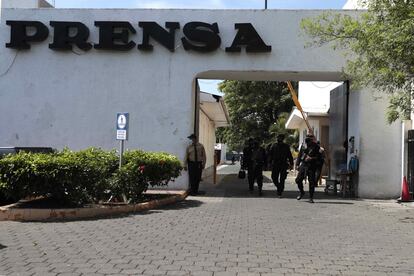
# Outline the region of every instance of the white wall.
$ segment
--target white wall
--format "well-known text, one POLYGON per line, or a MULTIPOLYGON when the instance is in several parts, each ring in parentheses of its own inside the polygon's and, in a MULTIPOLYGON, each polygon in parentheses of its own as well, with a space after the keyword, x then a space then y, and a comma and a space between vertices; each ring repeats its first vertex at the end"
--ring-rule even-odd
POLYGON ((359 105, 359 111, 353 110, 357 113, 350 112, 350 121, 349 136, 356 136, 356 148, 359 148, 359 158, 360 162, 359 171, 359 180, 358 195, 363 198, 396 198, 400 197, 401 177, 401 122, 396 122, 391 125, 387 125, 385 118, 385 111, 389 102, 385 97, 381 99, 376 97, 382 96, 377 93, 369 90, 365 90, 355 94, 351 92, 353 105, 359 105), (359 126, 351 126, 355 123, 359 123, 359 126), (374 101, 373 95, 376 96, 374 101))
POLYGON ((200 119, 199 124, 200 122, 199 131, 199 142, 204 145, 206 152, 207 159, 206 164, 206 169, 213 166, 214 164, 214 149, 216 140, 215 131, 215 127, 214 122, 209 119, 201 109, 200 111, 200 119))
POLYGON ((330 100, 330 91, 334 89, 342 84, 342 82, 322 82, 304 81, 299 82, 298 97, 303 109, 307 112, 326 112, 329 110, 330 100))
POLYGON ((361 9, 366 8, 364 7, 366 6, 361 4, 361 0, 348 0, 345 4, 343 8, 344 9, 361 9))
MULTIPOLYGON (((0 31, 0 146, 51 146, 57 148, 69 147, 76 150, 92 146, 102 147, 108 149, 117 148, 118 144, 115 138, 115 116, 117 112, 130 112, 130 138, 126 145, 129 149, 138 148, 155 151, 166 151, 183 158, 188 141, 187 136, 194 131, 194 78, 276 80, 295 80, 340 81, 342 68, 345 63, 342 53, 333 51, 327 46, 319 48, 305 48, 306 39, 299 28, 301 19, 318 15, 322 11, 252 10, 146 10, 29 9, 25 10, 5 9, 2 14, 0 31), (4 48, 10 37, 10 27, 5 24, 5 20, 38 20, 47 24, 52 20, 81 21, 90 28, 92 42, 98 42, 98 31, 94 24, 96 20, 130 21, 138 31, 130 38, 140 44, 142 32, 138 26, 137 21, 156 21, 162 25, 167 21, 179 21, 181 28, 190 21, 218 22, 222 43, 220 50, 205 54, 184 51, 180 41, 182 30, 176 33, 176 51, 172 53, 153 41, 155 51, 145 54, 135 49, 128 52, 100 51, 94 50, 84 53, 77 49, 72 52, 60 52, 49 50, 48 42, 36 43, 29 52, 4 48), (226 53, 223 49, 230 45, 236 33, 234 23, 251 22, 265 42, 273 47, 272 52, 264 54, 226 53)), ((377 112, 373 115, 361 111, 362 121, 376 127, 369 127, 370 131, 361 131, 361 138, 371 141, 385 131, 387 142, 392 142, 394 128, 384 126, 383 121, 377 120, 382 127, 372 123, 384 106, 373 103, 377 112)), ((370 159, 376 156, 377 147, 361 142, 361 157, 364 153, 370 159)), ((187 187, 187 175, 183 174, 181 178, 170 185, 171 189, 187 187)), ((369 164, 372 169, 384 171, 384 166, 394 170, 395 164, 379 164, 370 160, 369 164)), ((371 179, 368 175, 365 179, 368 186, 364 191, 367 196, 377 195, 378 189, 370 189, 371 179)), ((383 189, 382 195, 394 194, 395 186, 391 184, 383 189)), ((384 182, 381 178, 376 178, 379 188, 390 183, 387 175, 384 182)), ((393 144, 389 148, 399 158, 393 144)), ((371 100, 364 98, 361 107, 371 100)))

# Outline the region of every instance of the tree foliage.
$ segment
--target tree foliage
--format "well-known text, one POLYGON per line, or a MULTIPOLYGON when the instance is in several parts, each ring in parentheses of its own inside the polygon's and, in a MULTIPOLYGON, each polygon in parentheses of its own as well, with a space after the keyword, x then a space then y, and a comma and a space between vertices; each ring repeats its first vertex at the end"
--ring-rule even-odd
POLYGON ((398 119, 407 119, 413 109, 412 100, 414 95, 413 91, 414 71, 414 0, 364 0, 359 3, 368 9, 357 16, 327 12, 316 18, 304 19, 301 24, 303 29, 312 38, 311 45, 331 44, 336 49, 340 48, 346 52, 349 59, 344 73, 350 78, 355 86, 369 85, 388 94, 390 98, 387 115, 387 119, 390 124, 398 119))
POLYGON ((294 133, 285 129, 284 125, 289 114, 293 106, 293 102, 286 84, 282 82, 261 81, 224 81, 219 85, 219 89, 225 94, 224 99, 229 111, 231 123, 230 127, 219 130, 217 135, 219 139, 229 144, 231 150, 241 150, 248 138, 254 138, 258 139, 264 144, 268 144, 275 140, 277 134, 283 133, 288 136, 294 133))

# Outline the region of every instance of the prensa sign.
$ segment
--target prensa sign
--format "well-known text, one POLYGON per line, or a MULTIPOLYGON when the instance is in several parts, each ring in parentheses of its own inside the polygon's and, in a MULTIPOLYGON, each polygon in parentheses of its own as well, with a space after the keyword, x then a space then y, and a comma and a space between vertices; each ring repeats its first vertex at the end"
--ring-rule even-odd
MULTIPOLYGON (((95 43, 89 41, 90 30, 86 25, 80 22, 56 21, 50 21, 50 25, 53 29, 53 41, 48 47, 53 50, 72 50, 74 45, 87 52, 93 48, 97 50, 105 50, 128 51, 136 47, 140 51, 153 51, 153 46, 150 42, 150 37, 172 52, 175 50, 175 40, 176 30, 180 29, 180 22, 165 22, 165 29, 157 23, 150 21, 138 22, 138 26, 142 29, 142 41, 138 45, 129 38, 130 34, 135 34, 136 30, 130 22, 122 21, 95 21, 94 24, 99 30, 99 41, 95 43)), ((206 52, 212 52, 218 49, 221 44, 221 40, 218 23, 211 24, 203 22, 189 22, 184 25, 183 30, 183 35, 181 39, 183 46, 186 51, 206 52)), ((20 49, 30 49, 31 43, 45 41, 49 35, 49 29, 44 23, 37 21, 17 21, 9 20, 5 23, 11 27, 10 42, 6 44, 6 48, 20 49)), ((271 47, 265 43, 251 23, 236 23, 235 28, 237 32, 231 45, 225 48, 225 52, 241 52, 241 48, 245 46, 246 52, 259 53, 271 52, 271 47)))

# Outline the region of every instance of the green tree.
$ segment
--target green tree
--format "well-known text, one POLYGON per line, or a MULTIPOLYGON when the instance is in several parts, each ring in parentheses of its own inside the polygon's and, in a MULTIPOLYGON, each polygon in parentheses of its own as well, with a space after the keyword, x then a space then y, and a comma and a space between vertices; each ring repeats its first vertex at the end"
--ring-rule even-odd
POLYGON ((310 45, 317 45, 330 44, 335 48, 344 50, 349 59, 343 73, 353 81, 353 86, 369 85, 386 93, 390 98, 387 114, 387 119, 390 124, 398 119, 407 119, 413 109, 414 55, 414 0, 364 0, 359 2, 368 9, 357 16, 342 14, 335 14, 327 12, 316 18, 309 18, 302 21, 301 25, 304 30, 311 38, 310 45))
POLYGON ((219 85, 219 89, 225 94, 224 99, 230 113, 231 126, 227 128, 219 129, 217 133, 218 139, 229 144, 231 150, 241 151, 244 146, 245 142, 249 138, 258 138, 265 145, 274 141, 276 134, 283 133, 288 136, 293 134, 293 131, 286 130, 284 126, 288 115, 294 105, 285 82, 257 81, 224 81, 219 85))

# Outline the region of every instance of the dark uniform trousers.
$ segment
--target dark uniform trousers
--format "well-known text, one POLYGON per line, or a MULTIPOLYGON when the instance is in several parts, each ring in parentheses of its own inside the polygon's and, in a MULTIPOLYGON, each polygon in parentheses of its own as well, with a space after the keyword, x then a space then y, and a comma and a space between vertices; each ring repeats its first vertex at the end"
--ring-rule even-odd
POLYGON ((272 173, 271 177, 273 182, 277 188, 277 193, 278 195, 282 195, 283 192, 285 187, 285 181, 288 175, 287 168, 286 166, 281 165, 279 166, 274 166, 272 169, 272 173))
POLYGON ((197 193, 199 188, 199 184, 201 180, 202 170, 202 162, 198 162, 188 161, 188 169, 190 185, 190 192, 193 193, 197 193))
POLYGON ((310 198, 313 198, 314 193, 316 184, 316 173, 317 169, 316 168, 311 166, 302 165, 299 167, 299 171, 295 181, 301 194, 303 195, 304 194, 304 190, 303 181, 306 177, 308 178, 309 186, 309 190, 310 198))
POLYGON ((252 191, 254 190, 254 185, 256 179, 257 182, 257 186, 258 184, 259 191, 261 191, 263 186, 263 165, 261 164, 257 164, 255 165, 249 165, 248 170, 248 176, 249 190, 252 191))

